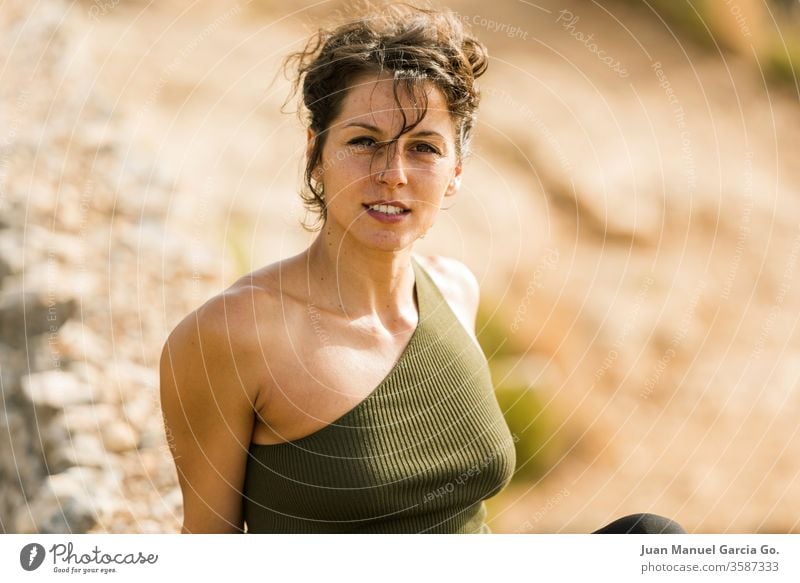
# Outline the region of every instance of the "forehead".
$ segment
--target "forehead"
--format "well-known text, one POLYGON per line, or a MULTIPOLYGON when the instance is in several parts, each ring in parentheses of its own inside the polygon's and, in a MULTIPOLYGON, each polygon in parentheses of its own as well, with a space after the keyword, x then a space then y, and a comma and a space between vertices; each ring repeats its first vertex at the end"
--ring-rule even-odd
MULTIPOLYGON (((332 124, 334 126, 356 122, 368 123, 386 131, 399 131, 403 119, 395 95, 393 78, 387 75, 368 74, 356 77, 351 83, 346 95, 342 101, 342 106, 339 114, 332 124)), ((454 132, 452 119, 443 93, 432 82, 425 82, 415 90, 426 93, 427 99, 427 110, 424 118, 416 129, 437 129, 446 136, 453 137, 454 132)), ((419 112, 415 110, 413 101, 406 91, 404 83, 399 83, 397 87, 397 96, 410 124, 416 118, 419 112)))

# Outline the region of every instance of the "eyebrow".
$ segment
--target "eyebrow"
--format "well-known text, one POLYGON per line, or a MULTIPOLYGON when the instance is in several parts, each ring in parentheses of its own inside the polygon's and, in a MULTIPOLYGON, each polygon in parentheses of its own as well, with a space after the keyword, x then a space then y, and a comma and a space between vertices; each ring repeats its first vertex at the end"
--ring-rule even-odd
MULTIPOLYGON (((441 134, 433 130, 421 130, 412 132, 409 136, 420 137, 437 137, 444 141, 447 139, 441 134)), ((359 127, 377 133, 382 131, 378 128, 370 124, 362 122, 351 122, 343 126, 344 128, 359 127)))

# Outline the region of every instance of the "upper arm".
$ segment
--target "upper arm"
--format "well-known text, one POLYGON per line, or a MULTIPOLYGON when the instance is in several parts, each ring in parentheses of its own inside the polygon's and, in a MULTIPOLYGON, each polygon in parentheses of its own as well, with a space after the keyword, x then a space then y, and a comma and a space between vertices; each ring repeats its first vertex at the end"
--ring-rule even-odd
POLYGON ((173 455, 183 496, 184 512, 183 532, 201 532, 208 533, 239 532, 243 530, 242 491, 249 446, 255 419, 256 386, 248 376, 247 325, 230 305, 225 310, 224 299, 216 299, 183 320, 170 335, 163 349, 160 364, 160 384, 161 402, 167 439, 173 455))

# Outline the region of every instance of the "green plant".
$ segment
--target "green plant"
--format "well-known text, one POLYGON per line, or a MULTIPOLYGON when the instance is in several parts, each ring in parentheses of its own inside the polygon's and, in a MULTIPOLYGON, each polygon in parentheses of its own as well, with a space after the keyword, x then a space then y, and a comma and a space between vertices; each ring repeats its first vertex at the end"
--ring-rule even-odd
POLYGON ((517 461, 515 480, 537 479, 546 473, 563 452, 564 446, 554 431, 555 425, 552 413, 544 407, 541 389, 530 385, 525 378, 508 374, 508 369, 525 357, 527 351, 524 347, 516 345, 514 341, 507 333, 510 324, 499 310, 491 310, 483 303, 479 308, 477 321, 478 339, 487 357, 495 386, 496 396, 515 441, 517 461))
POLYGON ((530 386, 500 386, 496 390, 497 398, 513 436, 514 436, 517 461, 515 479, 538 479, 547 472, 563 453, 563 445, 555 432, 552 416, 544 406, 540 391, 530 386))

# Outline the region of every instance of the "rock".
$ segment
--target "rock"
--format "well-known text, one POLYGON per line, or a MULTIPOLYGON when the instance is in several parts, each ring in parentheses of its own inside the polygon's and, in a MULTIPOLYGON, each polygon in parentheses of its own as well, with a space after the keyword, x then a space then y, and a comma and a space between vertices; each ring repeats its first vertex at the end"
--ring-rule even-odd
MULTIPOLYGON (((0 494, 0 511, 4 524, 10 528, 14 514, 18 509, 26 507, 27 504, 23 495, 16 485, 6 484, 4 490, 0 494)), ((6 530, 7 534, 14 531, 6 530)))
POLYGON ((62 424, 73 434, 82 433, 95 433, 113 418, 116 413, 116 408, 111 405, 104 403, 87 404, 73 405, 63 411, 59 416, 58 420, 62 424))
POLYGON ((160 415, 160 411, 152 393, 141 391, 130 399, 124 402, 122 407, 125 417, 131 424, 140 429, 145 427, 149 419, 156 415, 160 415))
POLYGON ((175 487, 170 490, 162 498, 162 503, 174 513, 178 513, 182 507, 183 499, 181 491, 179 487, 175 487))
POLYGON ((145 534, 163 534, 163 526, 158 522, 154 520, 145 519, 138 521, 139 528, 139 532, 145 534))
MULTIPOLYGON (((20 360, 21 355, 19 351, 15 351, 0 343, 0 383, 0 393, 4 397, 0 403, 0 411, 4 408, 5 403, 18 391, 18 371, 25 369, 20 366, 14 366, 16 360, 21 364, 20 360)), ((0 419, 1 424, 3 419, 0 419)))
POLYGON ((100 490, 94 494, 93 499, 98 520, 99 523, 107 523, 109 520, 120 507, 124 506, 126 502, 120 499, 107 490, 100 490))
POLYGON ((103 361, 109 357, 111 352, 108 343, 95 334, 91 329, 79 321, 72 319, 60 328, 52 348, 58 350, 62 357, 74 361, 103 361))
POLYGON ((151 418, 142 430, 140 444, 140 448, 147 449, 156 448, 166 450, 168 445, 165 427, 163 423, 163 416, 159 414, 158 416, 151 418))
POLYGON ((0 286, 2 286, 2 279, 19 271, 19 266, 17 261, 15 260, 16 254, 12 253, 15 249, 6 247, 3 242, 4 238, 0 237, 0 286))
POLYGON ((68 534, 85 533, 97 523, 97 513, 92 500, 92 491, 101 483, 102 473, 82 470, 78 472, 66 472, 48 476, 33 500, 26 506, 18 509, 13 521, 14 532, 19 533, 68 534))
POLYGON ((110 461, 109 455, 105 450, 101 438, 96 435, 88 434, 78 434, 67 440, 52 447, 46 451, 45 458, 48 470, 55 473, 65 471, 74 466, 80 466, 90 468, 105 468, 110 461))
POLYGON ((23 243, 20 231, 7 229, 9 230, 0 230, 0 257, 9 267, 12 273, 20 273, 24 265, 23 260, 23 243))
MULTIPOLYGON (((97 386, 105 383, 104 377, 100 370, 94 365, 89 362, 83 360, 70 362, 68 370, 72 374, 76 375, 79 380, 85 383, 93 386, 97 386)), ((92 360, 96 360, 102 362, 98 357, 100 355, 93 355, 92 360)))
POLYGON ((23 348, 30 337, 48 332, 55 333, 74 313, 77 305, 74 298, 64 301, 46 297, 42 294, 27 292, 10 293, 0 301, 0 343, 4 343, 14 348, 23 348))
POLYGON ((25 419, 20 411, 12 407, 8 407, 4 414, 3 422, 0 427, 5 438, 0 438, 0 466, 7 477, 8 483, 12 483, 22 488, 35 488, 45 473, 38 447, 38 441, 32 441, 30 423, 26 423, 25 419))
POLYGON ((158 373, 154 369, 142 366, 129 361, 122 360, 116 362, 107 369, 111 384, 118 392, 114 399, 126 401, 136 398, 143 393, 153 395, 159 385, 158 373))
POLYGON ((80 237, 75 235, 43 230, 44 232, 39 235, 46 251, 47 256, 57 259, 68 265, 77 266, 85 265, 86 250, 80 237))
MULTIPOLYGON (((56 228, 67 233, 80 233, 86 224, 86 208, 81 203, 81 192, 72 184, 65 182, 60 185, 58 196, 59 203, 57 213, 54 217, 56 228)), ((77 263, 81 264, 85 262, 85 252, 82 238, 71 236, 72 240, 67 248, 67 252, 73 255, 68 255, 68 259, 76 259, 77 263)))
POLYGON ((104 465, 107 456, 97 435, 101 434, 102 428, 115 416, 115 409, 110 404, 99 404, 73 405, 59 412, 50 422, 46 423, 40 431, 41 440, 49 473, 58 473, 83 462, 91 466, 104 465), (75 451, 85 447, 85 452, 75 451), (88 437, 89 441, 83 441, 88 437))
POLYGON ((90 385, 83 383, 73 374, 59 370, 52 370, 24 376, 21 381, 23 393, 33 404, 57 409, 77 404, 92 403, 97 397, 98 391, 90 385))
POLYGON ((107 451, 118 453, 136 449, 139 439, 139 435, 129 424, 118 421, 114 421, 103 426, 102 434, 103 442, 107 451))
POLYGON ((101 437, 93 434, 78 434, 72 440, 70 451, 73 452, 72 458, 75 466, 93 467, 100 468, 105 467, 111 460, 108 453, 105 449, 101 437))

